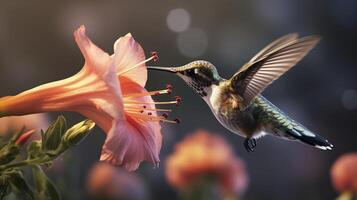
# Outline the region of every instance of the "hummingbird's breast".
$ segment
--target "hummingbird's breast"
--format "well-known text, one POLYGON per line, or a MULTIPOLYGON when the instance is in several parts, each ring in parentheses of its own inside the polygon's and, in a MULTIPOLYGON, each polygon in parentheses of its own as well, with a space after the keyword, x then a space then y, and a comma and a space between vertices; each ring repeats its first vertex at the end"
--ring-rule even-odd
POLYGON ((211 109, 217 120, 226 128, 232 132, 245 137, 251 137, 256 132, 258 128, 257 121, 254 116, 253 113, 249 107, 242 112, 239 108, 240 97, 238 95, 228 91, 224 85, 213 85, 208 92, 208 95, 204 99, 211 109))

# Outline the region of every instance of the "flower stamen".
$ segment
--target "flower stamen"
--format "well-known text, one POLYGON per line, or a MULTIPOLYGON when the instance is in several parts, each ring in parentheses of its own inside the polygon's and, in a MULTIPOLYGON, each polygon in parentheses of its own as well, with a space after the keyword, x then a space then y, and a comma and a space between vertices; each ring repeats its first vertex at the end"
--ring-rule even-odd
POLYGON ((125 98, 133 98, 138 97, 149 96, 153 96, 165 94, 170 94, 171 92, 171 90, 167 89, 163 89, 165 90, 160 90, 147 92, 139 93, 134 93, 122 96, 125 98))
POLYGON ((124 104, 124 105, 129 104, 150 104, 159 105, 172 104, 179 105, 179 101, 175 100, 176 101, 172 101, 158 102, 152 101, 148 102, 136 101, 126 101, 124 104))
POLYGON ((168 105, 172 104, 179 105, 181 101, 181 97, 177 96, 174 96, 175 100, 169 101, 158 102, 154 101, 143 101, 134 98, 138 98, 148 96, 152 96, 164 94, 171 94, 172 86, 168 84, 166 87, 166 89, 146 92, 136 93, 127 94, 124 98, 125 98, 124 105, 126 113, 131 116, 142 120, 154 122, 164 122, 177 124, 181 121, 177 119, 172 120, 168 119, 169 116, 167 112, 172 112, 172 110, 170 109, 155 108, 155 107, 150 105, 168 105), (165 112, 161 114, 161 115, 156 112, 165 112))
POLYGON ((164 122, 177 124, 181 122, 180 121, 179 119, 170 120, 164 119, 159 122, 164 122))
POLYGON ((167 113, 163 113, 162 115, 166 120, 168 118, 168 114, 167 113))
POLYGON ((154 56, 153 61, 155 61, 155 62, 159 60, 158 53, 156 51, 153 51, 152 50, 151 55, 153 58, 154 56))
POLYGON ((180 121, 179 119, 170 120, 166 118, 168 118, 168 114, 166 113, 161 114, 163 115, 154 115, 153 113, 149 112, 148 113, 140 112, 133 110, 126 110, 126 113, 131 116, 134 117, 139 118, 143 120, 157 122, 162 122, 173 123, 177 124, 181 122, 180 121))
POLYGON ((117 75, 121 75, 126 73, 142 65, 143 64, 152 60, 157 61, 158 59, 158 57, 157 52, 152 52, 152 56, 142 61, 131 67, 130 67, 127 69, 118 73, 117 74, 117 75))
POLYGON ((127 112, 129 115, 134 117, 142 119, 148 121, 153 121, 158 122, 165 119, 164 117, 160 116, 150 115, 143 113, 131 112, 127 112))
POLYGON ((166 85, 166 89, 172 90, 172 85, 168 84, 166 85))
POLYGON ((170 109, 158 109, 146 108, 148 109, 144 109, 148 111, 152 111, 165 112, 172 112, 172 110, 170 109))

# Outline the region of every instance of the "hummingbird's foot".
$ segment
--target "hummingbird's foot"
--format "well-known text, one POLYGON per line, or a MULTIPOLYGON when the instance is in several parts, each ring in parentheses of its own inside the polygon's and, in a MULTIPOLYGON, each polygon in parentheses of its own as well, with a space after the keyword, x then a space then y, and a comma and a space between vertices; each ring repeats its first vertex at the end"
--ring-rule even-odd
POLYGON ((253 152, 255 147, 256 147, 257 143, 256 144, 256 139, 252 138, 246 138, 244 142, 245 150, 246 148, 247 152, 253 152))

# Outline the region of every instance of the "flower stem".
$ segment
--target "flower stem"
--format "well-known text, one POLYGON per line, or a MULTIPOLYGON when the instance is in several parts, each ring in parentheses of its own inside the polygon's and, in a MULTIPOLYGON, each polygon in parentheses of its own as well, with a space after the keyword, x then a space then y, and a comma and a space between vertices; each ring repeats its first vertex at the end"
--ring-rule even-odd
POLYGON ((22 161, 13 163, 7 164, 0 166, 0 171, 3 171, 10 168, 21 167, 25 165, 28 165, 29 164, 29 160, 26 160, 22 161))
POLYGON ((22 167, 28 165, 38 164, 50 161, 53 159, 45 158, 47 159, 39 159, 25 160, 17 162, 7 164, 0 166, 0 172, 3 171, 7 170, 8 169, 18 167, 22 167))

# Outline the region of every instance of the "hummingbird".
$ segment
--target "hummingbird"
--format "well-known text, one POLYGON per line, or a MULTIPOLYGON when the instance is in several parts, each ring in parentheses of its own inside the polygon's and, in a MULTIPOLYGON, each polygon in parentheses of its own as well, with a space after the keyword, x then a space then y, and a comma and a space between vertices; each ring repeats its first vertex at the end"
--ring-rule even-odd
POLYGON ((217 120, 228 130, 245 138, 244 142, 244 146, 247 151, 252 153, 257 144, 256 140, 267 134, 273 135, 285 139, 298 141, 325 150, 332 150, 333 145, 321 136, 312 132, 299 123, 292 119, 261 95, 262 91, 275 80, 285 73, 304 57, 320 40, 320 36, 308 36, 300 38, 295 32, 284 36, 272 42, 264 48, 238 70, 231 78, 227 79, 222 78, 213 64, 204 60, 200 60, 194 61, 182 66, 174 67, 168 67, 148 66, 148 69, 157 70, 173 73, 177 75, 181 78, 207 103, 217 120))

